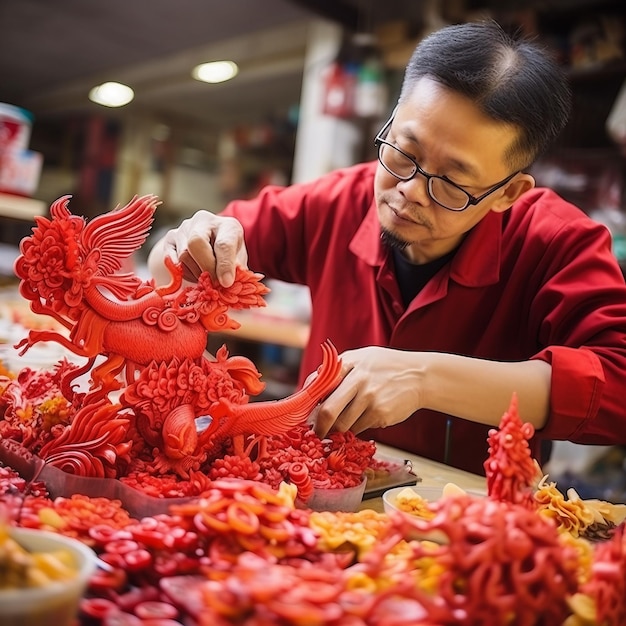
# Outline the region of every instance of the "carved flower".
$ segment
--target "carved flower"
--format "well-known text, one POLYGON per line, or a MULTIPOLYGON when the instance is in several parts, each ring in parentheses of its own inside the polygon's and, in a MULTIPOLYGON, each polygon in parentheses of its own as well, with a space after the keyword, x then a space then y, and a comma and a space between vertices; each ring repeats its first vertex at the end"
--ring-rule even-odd
POLYGON ((31 300, 43 299, 50 303, 57 312, 71 316, 76 314, 70 312, 82 299, 82 281, 76 282, 75 269, 79 264, 80 255, 77 240, 84 223, 80 218, 59 221, 57 220, 50 221, 45 218, 39 218, 37 227, 33 229, 32 236, 24 239, 21 244, 21 255, 15 264, 16 275, 24 281, 22 292, 24 296, 31 300))
POLYGON ((218 367, 211 367, 207 373, 205 384, 198 396, 197 401, 198 407, 205 408, 216 402, 221 398, 225 398, 234 403, 243 403, 243 395, 240 387, 236 388, 233 380, 225 369, 218 367))
POLYGON ((203 272, 199 277, 195 294, 189 294, 192 301, 199 303, 205 303, 204 307, 201 308, 202 313, 205 313, 213 307, 215 303, 219 302, 220 296, 219 291, 214 287, 209 272, 203 272))
POLYGON ((206 374, 202 367, 194 364, 189 368, 188 377, 188 382, 189 388, 193 390, 196 394, 200 394, 205 387, 206 383, 206 374))

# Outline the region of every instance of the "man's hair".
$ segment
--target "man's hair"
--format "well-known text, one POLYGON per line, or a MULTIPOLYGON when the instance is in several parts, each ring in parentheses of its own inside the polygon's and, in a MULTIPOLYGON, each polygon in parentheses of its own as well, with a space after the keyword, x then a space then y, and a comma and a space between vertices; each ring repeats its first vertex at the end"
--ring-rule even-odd
POLYGON ((565 75, 548 51, 534 41, 522 36, 510 36, 494 21, 484 21, 448 26, 430 34, 417 45, 407 66, 400 94, 400 103, 408 99, 417 81, 425 76, 470 99, 491 119, 516 126, 519 132, 517 141, 508 150, 507 157, 514 169, 524 169, 547 149, 565 127, 571 111, 571 92, 565 75))

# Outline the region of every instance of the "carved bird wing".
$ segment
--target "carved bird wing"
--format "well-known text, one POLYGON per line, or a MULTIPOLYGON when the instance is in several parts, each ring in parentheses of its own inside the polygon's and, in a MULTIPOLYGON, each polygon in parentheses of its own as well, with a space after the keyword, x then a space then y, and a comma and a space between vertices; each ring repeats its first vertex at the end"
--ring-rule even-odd
POLYGON ((108 275, 113 274, 121 268, 122 260, 128 257, 143 245, 149 233, 155 211, 160 202, 153 194, 140 197, 135 196, 129 203, 122 207, 117 207, 108 213, 97 216, 88 222, 81 236, 81 246, 86 253, 98 252, 98 275, 108 275))
POLYGON ((304 422, 317 404, 337 386, 341 378, 341 363, 334 345, 329 341, 322 343, 323 359, 315 379, 303 389, 284 399, 265 402, 255 402, 242 405, 232 404, 222 398, 216 408, 210 411, 214 420, 222 419, 221 427, 215 434, 219 437, 246 434, 271 435, 283 433, 304 422))

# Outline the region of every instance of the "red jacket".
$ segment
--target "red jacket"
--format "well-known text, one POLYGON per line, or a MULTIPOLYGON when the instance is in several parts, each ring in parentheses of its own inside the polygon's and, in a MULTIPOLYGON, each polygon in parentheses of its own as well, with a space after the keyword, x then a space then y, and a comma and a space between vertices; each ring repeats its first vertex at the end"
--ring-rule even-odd
MULTIPOLYGON (((372 185, 377 163, 368 163, 333 172, 314 182, 282 188, 269 186, 255 200, 231 202, 223 213, 237 217, 244 226, 250 268, 272 278, 309 286, 312 300, 311 336, 302 360, 301 381, 321 363, 320 344, 329 337, 340 351, 372 344, 416 351, 438 351, 502 361, 542 359, 552 364, 551 408, 548 423, 533 440, 533 453, 538 456, 539 438, 568 440, 591 444, 626 443, 626 284, 612 252, 609 231, 548 189, 532 189, 504 213, 491 212, 471 230, 450 263, 442 268, 405 310, 397 285, 390 252, 381 245, 372 185)), ((374 439, 429 458, 443 461, 447 416, 422 409, 401 424, 366 433, 374 439)), ((482 474, 487 452, 487 426, 451 417, 448 464, 482 474)))

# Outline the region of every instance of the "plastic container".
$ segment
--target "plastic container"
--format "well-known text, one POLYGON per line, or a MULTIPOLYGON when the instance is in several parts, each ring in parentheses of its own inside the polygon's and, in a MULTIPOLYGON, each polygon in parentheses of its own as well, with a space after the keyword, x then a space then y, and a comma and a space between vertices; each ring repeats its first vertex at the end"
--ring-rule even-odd
POLYGON ((0 151, 0 192, 15 195, 30 197, 36 190, 40 180, 43 163, 43 154, 32 150, 20 149, 8 149, 0 151))
POLYGON ((0 625, 5 626, 70 626, 74 624, 81 598, 95 569, 97 561, 95 553, 87 546, 79 541, 56 533, 31 529, 21 529, 15 528, 10 531, 11 536, 24 548, 32 552, 49 552, 62 549, 71 553, 75 561, 77 574, 72 580, 55 582, 40 588, 12 589, 0 590, 0 625))
POLYGON ((366 477, 359 485, 353 487, 332 489, 315 489, 310 499, 303 505, 296 503, 303 508, 308 508, 315 511, 350 512, 357 511, 362 501, 367 481, 366 477))

